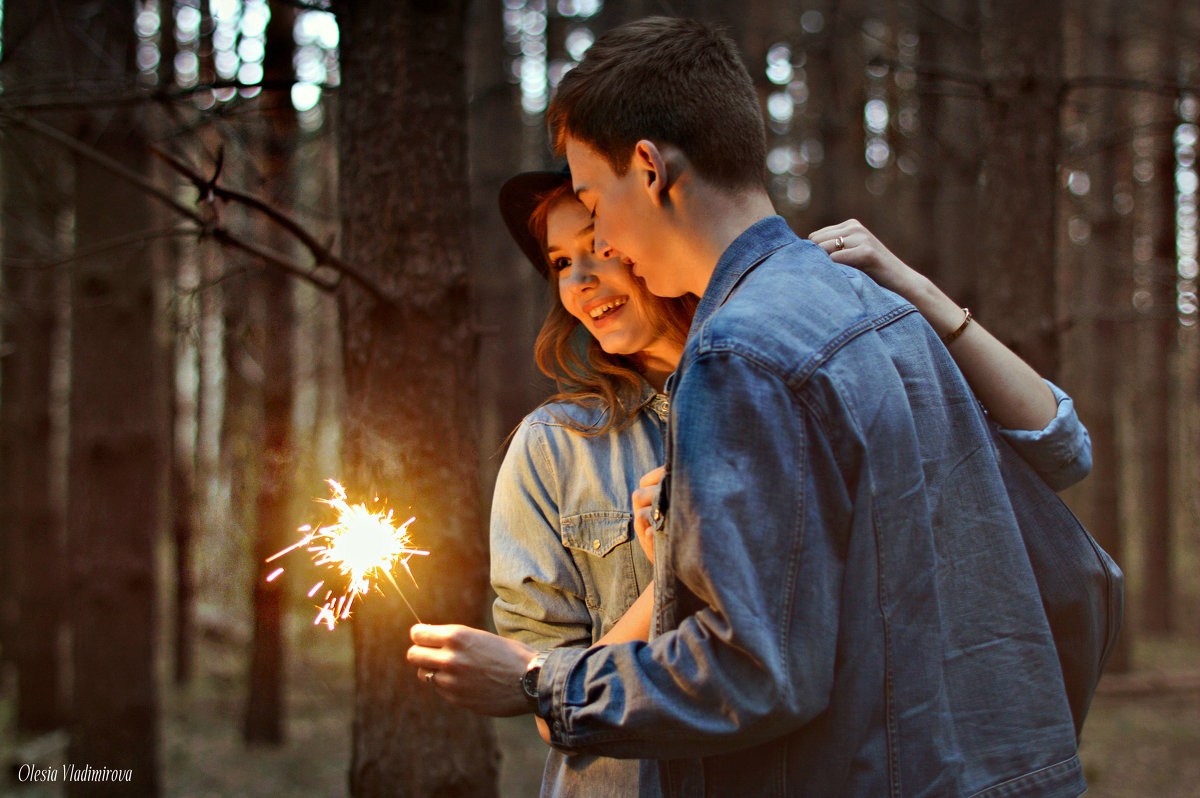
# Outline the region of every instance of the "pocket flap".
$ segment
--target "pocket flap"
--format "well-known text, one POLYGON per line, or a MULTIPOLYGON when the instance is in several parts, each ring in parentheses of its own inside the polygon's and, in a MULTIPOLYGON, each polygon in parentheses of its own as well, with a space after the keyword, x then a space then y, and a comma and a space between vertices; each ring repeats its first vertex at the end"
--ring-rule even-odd
POLYGON ((606 556, 613 548, 633 538, 631 513, 614 511, 586 513, 561 518, 562 537, 564 546, 599 556, 606 556))

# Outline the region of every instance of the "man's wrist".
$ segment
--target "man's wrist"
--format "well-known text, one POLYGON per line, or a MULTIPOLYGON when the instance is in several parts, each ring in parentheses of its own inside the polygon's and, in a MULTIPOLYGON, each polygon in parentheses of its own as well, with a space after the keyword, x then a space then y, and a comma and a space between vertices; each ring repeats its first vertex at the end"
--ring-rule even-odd
POLYGON ((519 684, 526 700, 529 710, 538 716, 539 704, 539 682, 541 669, 550 651, 542 651, 535 654, 528 663, 524 672, 519 680, 519 684))

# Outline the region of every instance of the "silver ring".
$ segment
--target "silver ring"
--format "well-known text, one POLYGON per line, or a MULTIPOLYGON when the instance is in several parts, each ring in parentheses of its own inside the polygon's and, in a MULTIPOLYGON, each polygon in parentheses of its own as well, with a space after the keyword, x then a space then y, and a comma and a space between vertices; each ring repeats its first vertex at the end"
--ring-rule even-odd
POLYGON ((437 671, 431 670, 426 673, 425 677, 425 681, 429 684, 434 685, 436 677, 437 671))
POLYGON ((843 237, 839 236, 834 239, 834 245, 835 251, 839 251, 843 249, 845 245, 845 241, 843 237))

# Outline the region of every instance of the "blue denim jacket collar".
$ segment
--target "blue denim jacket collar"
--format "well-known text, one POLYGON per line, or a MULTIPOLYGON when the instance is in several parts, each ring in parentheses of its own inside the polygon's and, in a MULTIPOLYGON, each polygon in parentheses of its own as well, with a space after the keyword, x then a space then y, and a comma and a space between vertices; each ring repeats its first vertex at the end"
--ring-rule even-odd
POLYGON ((773 252, 796 240, 796 236, 782 217, 775 215, 763 218, 746 229, 732 242, 719 259, 694 316, 691 330, 696 331, 726 299, 747 272, 773 252))

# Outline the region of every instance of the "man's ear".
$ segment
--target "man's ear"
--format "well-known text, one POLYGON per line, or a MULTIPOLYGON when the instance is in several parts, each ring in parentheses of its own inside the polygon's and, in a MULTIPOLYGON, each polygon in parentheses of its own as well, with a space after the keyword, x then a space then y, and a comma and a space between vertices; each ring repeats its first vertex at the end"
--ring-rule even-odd
POLYGON ((676 176, 671 174, 671 168, 664 152, 652 141, 643 139, 636 143, 631 166, 639 171, 644 189, 648 192, 653 203, 661 206, 669 203, 669 188, 676 176))

